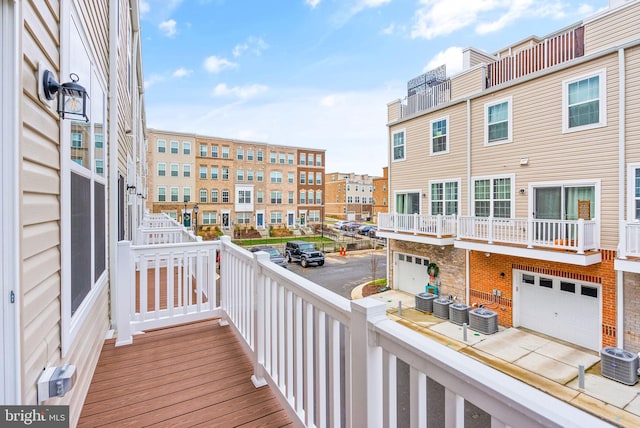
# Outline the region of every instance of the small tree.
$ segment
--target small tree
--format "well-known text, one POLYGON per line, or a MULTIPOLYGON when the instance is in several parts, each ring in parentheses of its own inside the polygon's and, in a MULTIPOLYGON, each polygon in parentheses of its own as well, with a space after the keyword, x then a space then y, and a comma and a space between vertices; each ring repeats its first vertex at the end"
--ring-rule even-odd
POLYGON ((378 258, 376 257, 375 248, 373 248, 370 253, 370 263, 372 279, 372 285, 376 285, 375 284, 377 278, 378 258))

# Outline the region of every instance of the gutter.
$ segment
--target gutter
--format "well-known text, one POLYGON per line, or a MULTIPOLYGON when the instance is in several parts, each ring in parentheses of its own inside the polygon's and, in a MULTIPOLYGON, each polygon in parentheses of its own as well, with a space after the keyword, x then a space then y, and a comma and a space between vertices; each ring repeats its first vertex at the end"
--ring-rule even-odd
POLYGON ((117 294, 116 287, 117 280, 118 224, 119 215, 118 206, 118 178, 119 174, 118 161, 118 93, 118 25, 119 2, 110 2, 109 13, 109 90, 108 94, 109 114, 108 140, 109 144, 108 155, 108 212, 109 244, 108 242, 109 266, 110 312, 111 329, 117 328, 115 315, 116 311, 117 294))

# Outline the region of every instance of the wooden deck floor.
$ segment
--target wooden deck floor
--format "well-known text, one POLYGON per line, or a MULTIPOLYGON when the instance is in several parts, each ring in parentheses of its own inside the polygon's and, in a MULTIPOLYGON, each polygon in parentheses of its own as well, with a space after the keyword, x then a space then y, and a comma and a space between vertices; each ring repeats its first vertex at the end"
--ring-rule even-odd
POLYGON ((153 331, 135 337, 132 345, 115 348, 113 340, 107 340, 103 347, 79 421, 78 427, 96 427, 101 426, 116 427, 189 427, 193 426, 212 427, 271 427, 294 426, 268 386, 256 389, 251 382, 252 365, 230 327, 220 327, 216 319, 153 331))

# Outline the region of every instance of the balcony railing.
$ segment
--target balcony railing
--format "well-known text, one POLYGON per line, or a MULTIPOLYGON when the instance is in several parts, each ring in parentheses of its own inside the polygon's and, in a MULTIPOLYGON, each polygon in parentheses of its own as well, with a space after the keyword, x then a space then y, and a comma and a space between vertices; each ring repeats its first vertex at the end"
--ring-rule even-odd
POLYGON ((621 240, 618 255, 621 258, 626 258, 627 256, 636 257, 640 257, 640 222, 622 222, 620 226, 621 234, 621 240))
POLYGON ((457 216, 453 215, 430 215, 410 214, 380 213, 378 219, 378 229, 381 231, 400 232, 425 235, 432 235, 439 239, 445 236, 455 236, 457 225, 457 216))
POLYGON ((451 80, 447 80, 428 89, 427 91, 415 94, 408 97, 400 104, 400 109, 399 113, 400 119, 413 115, 417 113, 431 109, 439 105, 450 101, 451 97, 451 80))
POLYGON ((151 214, 146 216, 142 222, 142 224, 136 231, 134 242, 137 245, 150 245, 189 242, 194 242, 198 239, 193 232, 165 214, 161 214, 151 214))
POLYGON ((442 419, 441 426, 463 426, 466 401, 490 415, 491 426, 609 426, 601 420, 393 321, 386 316, 386 304, 369 298, 350 301, 272 263, 266 253, 251 253, 232 244, 227 236, 220 241, 138 246, 120 241, 118 258, 117 311, 118 345, 132 343, 131 331, 166 326, 208 317, 220 317, 236 332, 253 362, 254 370, 252 378, 256 386, 268 384, 296 423, 305 426, 364 426, 371 427, 396 426, 399 409, 406 404, 411 426, 426 426, 431 403, 439 399, 442 407, 437 413, 442 419), (409 381, 405 384, 397 380, 398 359, 409 365, 409 381), (442 385, 442 392, 427 397, 427 385, 430 381, 442 385), (396 391, 405 387, 409 398, 405 402, 396 391), (215 269, 218 250, 221 261, 218 280, 215 269), (220 296, 216 295, 216 281, 220 281, 220 296))
POLYGON ((529 248, 538 247, 544 247, 576 251, 577 254, 585 254, 585 251, 599 249, 599 236, 598 223, 594 220, 584 220, 580 219, 576 221, 511 218, 477 217, 460 217, 457 235, 458 239, 468 239, 484 241, 491 244, 498 243, 525 245, 529 248))

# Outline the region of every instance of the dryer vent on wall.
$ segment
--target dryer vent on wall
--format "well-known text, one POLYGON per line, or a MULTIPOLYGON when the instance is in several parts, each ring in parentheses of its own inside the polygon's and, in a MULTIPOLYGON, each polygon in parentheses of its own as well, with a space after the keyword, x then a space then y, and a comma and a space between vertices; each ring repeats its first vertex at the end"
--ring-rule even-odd
POLYGON ((602 376, 630 385, 634 385, 638 380, 639 359, 638 355, 620 348, 610 347, 605 347, 600 351, 601 359, 601 372, 602 376))
POLYGON ((469 312, 469 328, 486 335, 496 333, 498 330, 498 315, 496 312, 482 308, 477 308, 469 312))

